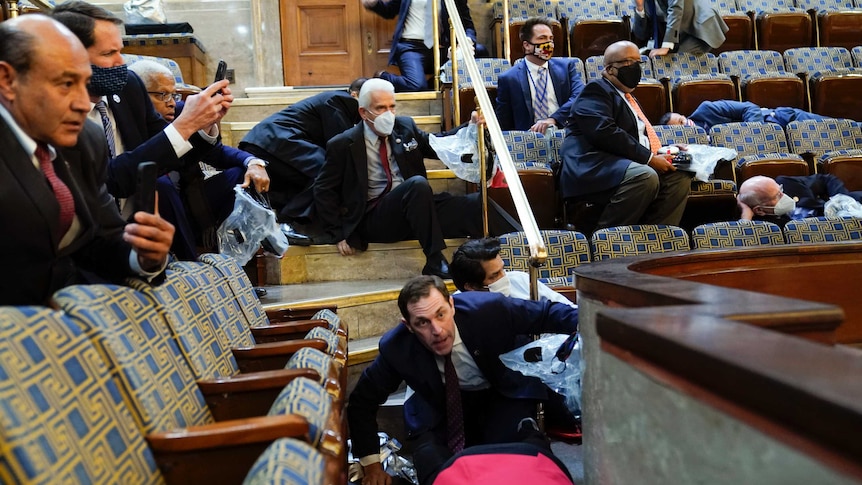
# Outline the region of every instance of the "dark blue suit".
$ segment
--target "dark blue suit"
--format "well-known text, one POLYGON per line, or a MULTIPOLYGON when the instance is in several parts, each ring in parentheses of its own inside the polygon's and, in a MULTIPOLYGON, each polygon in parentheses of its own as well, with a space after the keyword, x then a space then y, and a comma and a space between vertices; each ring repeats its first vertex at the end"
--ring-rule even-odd
POLYGON ((117 283, 132 275, 129 263, 130 246, 122 240, 124 222, 104 184, 108 153, 102 128, 87 121, 75 147, 59 149, 54 164, 57 175, 71 190, 75 203, 75 212, 81 228, 75 239, 66 247, 59 249, 59 204, 44 176, 34 165, 9 126, 0 118, 0 203, 0 224, 7 232, 0 242, 5 277, 0 280, 0 305, 44 305, 55 290, 72 284, 110 281, 117 283))
MULTIPOLYGON (((539 381, 506 368, 498 356, 517 347, 523 335, 553 332, 569 334, 577 330, 577 310, 559 303, 529 301, 486 292, 464 292, 453 296, 455 311, 454 319, 464 345, 490 385, 493 399, 481 403, 478 409, 467 409, 468 402, 464 400, 466 425, 469 416, 479 413, 489 416, 497 414, 497 407, 505 407, 513 401, 530 404, 548 397, 547 388, 539 381)), ((422 398, 423 406, 412 411, 413 432, 424 435, 422 442, 445 443, 445 390, 435 357, 402 323, 382 336, 379 345, 379 356, 363 373, 351 394, 347 411, 354 456, 361 457, 379 452, 376 417, 379 406, 404 382, 422 398)), ((499 416, 506 420, 485 423, 490 435, 514 437, 520 416, 499 416)), ((473 444, 468 433, 467 446, 473 444)))
MULTIPOLYGON (((496 113, 502 130, 517 130, 526 131, 535 123, 527 61, 523 60, 499 76, 496 104, 496 113)), ((551 116, 556 122, 557 127, 564 128, 568 120, 573 102, 583 89, 584 85, 581 76, 577 71, 575 63, 571 59, 551 58, 548 63, 548 71, 559 107, 551 116)))
MULTIPOLYGON (((409 9, 411 4, 411 0, 395 0, 381 1, 368 9, 387 19, 398 17, 388 63, 399 67, 401 74, 400 76, 385 72, 380 76, 393 84, 397 92, 407 92, 423 90, 427 88, 426 73, 433 74, 433 55, 430 49, 424 45, 422 41, 410 41, 401 38, 409 9)), ((467 0, 455 0, 459 15, 467 36, 474 42, 476 50, 476 57, 487 57, 488 53, 485 47, 477 43, 476 31, 471 17, 467 0)), ((448 12, 441 2, 441 10, 439 15, 440 27, 438 31, 442 63, 446 58, 446 50, 449 45, 449 31, 448 12)))
POLYGON ((704 101, 698 107, 688 118, 708 132, 713 125, 736 122, 770 122, 779 124, 784 128, 791 122, 797 120, 819 120, 826 119, 826 117, 795 108, 787 107, 778 107, 774 109, 764 109, 754 103, 724 100, 718 101, 704 101))

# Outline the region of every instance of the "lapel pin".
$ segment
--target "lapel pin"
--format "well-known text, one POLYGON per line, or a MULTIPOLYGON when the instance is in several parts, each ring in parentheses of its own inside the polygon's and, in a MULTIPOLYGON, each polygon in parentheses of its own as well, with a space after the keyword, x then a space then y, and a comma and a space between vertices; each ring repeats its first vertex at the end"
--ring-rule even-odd
POLYGON ((118 94, 114 94, 113 97, 113 101, 116 103, 120 103, 120 98, 118 94))

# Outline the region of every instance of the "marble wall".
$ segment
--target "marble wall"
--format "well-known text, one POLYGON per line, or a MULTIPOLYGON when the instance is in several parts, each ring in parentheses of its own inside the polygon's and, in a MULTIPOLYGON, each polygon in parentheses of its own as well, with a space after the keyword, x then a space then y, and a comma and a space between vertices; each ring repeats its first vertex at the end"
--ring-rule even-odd
MULTIPOLYGON (((218 58, 224 59, 235 72, 235 84, 230 86, 236 95, 242 97, 246 87, 283 86, 281 36, 278 0, 164 0, 168 22, 187 22, 193 26, 196 35, 207 50, 209 76, 213 76, 218 58)), ((492 5, 484 0, 471 0, 470 5, 480 42, 488 45, 490 41, 489 28, 492 5)), ((94 3, 123 16, 123 0, 108 0, 94 3)))

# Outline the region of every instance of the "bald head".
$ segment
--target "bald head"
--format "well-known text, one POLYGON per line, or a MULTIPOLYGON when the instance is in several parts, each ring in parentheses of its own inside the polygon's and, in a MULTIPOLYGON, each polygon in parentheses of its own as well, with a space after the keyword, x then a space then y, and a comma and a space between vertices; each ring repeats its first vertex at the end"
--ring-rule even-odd
POLYGON ((640 67, 641 57, 638 48, 634 43, 627 41, 619 41, 612 44, 606 48, 603 60, 604 62, 604 68, 601 72, 602 76, 613 84, 616 88, 624 93, 631 93, 637 85, 641 76, 641 71, 640 67))
POLYGON ((86 85, 91 75, 88 54, 79 40, 67 28, 50 18, 39 14, 33 14, 19 17, 0 23, 0 100, 22 130, 34 140, 60 146, 74 145, 90 108, 86 85))
POLYGON ((738 199, 753 209, 760 206, 772 206, 781 196, 781 188, 777 182, 771 178, 764 176, 754 176, 744 181, 739 188, 738 199))
POLYGON ((640 54, 637 45, 629 41, 617 41, 606 48, 603 59, 605 67, 610 65, 616 63, 632 58, 640 59, 640 54))

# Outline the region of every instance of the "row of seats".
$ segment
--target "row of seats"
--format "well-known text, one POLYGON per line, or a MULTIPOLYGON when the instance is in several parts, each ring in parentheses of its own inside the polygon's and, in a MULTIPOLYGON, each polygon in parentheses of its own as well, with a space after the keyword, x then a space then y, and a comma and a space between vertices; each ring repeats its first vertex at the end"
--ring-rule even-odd
POLYGON ((310 483, 345 483, 346 431, 342 415, 346 377, 346 331, 335 313, 323 309, 313 321, 270 323, 241 268, 231 258, 207 254, 200 263, 170 263, 165 282, 156 287, 133 279, 128 286, 103 285, 71 286, 56 292, 51 302, 59 311, 38 307, 0 308, 0 405, 5 419, 0 420, 1 482, 6 483, 237 483, 282 483, 273 473, 307 474, 310 483), (254 334, 293 336, 311 326, 304 339, 259 343, 254 334))
MULTIPOLYGON (((654 58, 642 57, 645 62, 641 82, 634 92, 649 119, 655 123, 665 112, 672 111, 690 115, 704 100, 747 100, 764 107, 796 107, 831 117, 857 119, 862 111, 862 102, 856 94, 862 90, 862 46, 856 46, 850 51, 842 47, 827 47, 790 49, 783 54, 768 50, 740 50, 723 52, 717 56, 712 54, 698 55, 679 53, 654 58)), ((482 81, 492 99, 496 96, 498 77, 512 66, 505 58, 476 59, 482 81)), ((459 124, 469 119, 470 112, 475 108, 474 93, 470 76, 463 67, 459 65, 457 85, 460 113, 458 120, 453 120, 453 124, 459 124)), ((595 55, 582 60, 575 57, 569 59, 585 83, 599 78, 603 67, 603 55, 595 55)), ((452 83, 451 64, 447 62, 443 67, 443 82, 452 83)))
MULTIPOLYGON (((862 0, 717 0, 715 6, 729 27, 724 44, 715 53, 733 50, 757 49, 783 51, 789 48, 831 46, 850 48, 862 44, 862 0)), ((618 40, 634 40, 642 43, 649 39, 632 39, 631 30, 634 2, 619 0, 598 1, 594 0, 517 0, 509 2, 509 28, 503 28, 504 9, 502 0, 493 4, 491 32, 497 55, 503 58, 504 44, 509 43, 512 61, 523 56, 518 30, 526 19, 532 17, 545 17, 552 20, 555 39, 566 39, 557 43, 558 52, 585 60, 590 56, 602 54, 607 46, 618 40)))
MULTIPOLYGON (((580 232, 548 230, 541 232, 548 256, 546 265, 539 269, 539 279, 550 287, 558 289, 574 287, 575 268, 583 264, 629 256, 691 250, 722 249, 790 244, 803 244, 826 243, 862 240, 862 219, 848 217, 831 219, 822 217, 789 221, 783 229, 770 222, 741 220, 711 223, 698 226, 692 230, 690 235, 681 227, 662 225, 637 225, 608 228, 597 231, 589 238, 580 232)), ((530 267, 528 243, 524 233, 511 233, 500 237, 501 245, 500 255, 506 269, 528 272, 530 267)))

